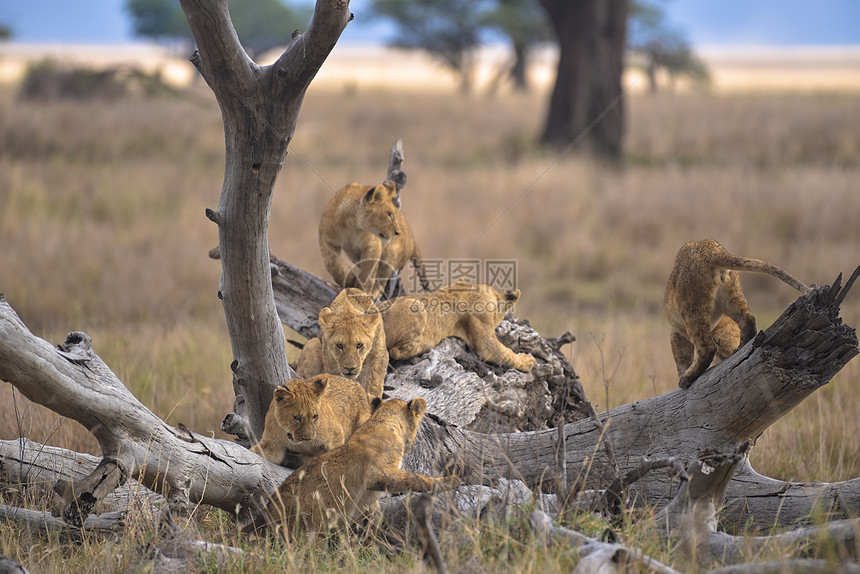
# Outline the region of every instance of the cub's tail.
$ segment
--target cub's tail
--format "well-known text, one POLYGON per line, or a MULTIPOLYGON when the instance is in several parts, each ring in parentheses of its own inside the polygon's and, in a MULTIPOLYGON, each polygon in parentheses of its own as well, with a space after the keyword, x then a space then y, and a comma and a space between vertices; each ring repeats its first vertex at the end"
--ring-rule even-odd
POLYGON ((776 266, 761 260, 735 256, 731 256, 725 263, 724 268, 732 270, 764 273, 773 276, 803 293, 811 292, 811 288, 806 285, 782 269, 776 266))

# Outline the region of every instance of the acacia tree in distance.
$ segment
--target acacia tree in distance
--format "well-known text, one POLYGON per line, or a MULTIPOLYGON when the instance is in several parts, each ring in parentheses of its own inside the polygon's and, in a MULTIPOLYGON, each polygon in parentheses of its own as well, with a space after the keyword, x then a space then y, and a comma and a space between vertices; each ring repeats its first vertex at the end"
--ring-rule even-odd
POLYGON ((496 0, 496 7, 488 12, 485 18, 487 25, 497 29, 507 37, 511 45, 514 59, 513 64, 510 69, 510 76, 514 83, 514 88, 519 91, 528 91, 527 69, 532 48, 537 44, 549 40, 551 35, 548 23, 538 4, 537 0, 496 0))
POLYGON ((697 84, 706 85, 711 81, 707 65, 696 56, 684 35, 667 24, 664 12, 657 6, 643 0, 633 2, 630 15, 629 47, 633 57, 637 60, 636 65, 645 72, 649 85, 649 92, 656 93, 658 89, 657 74, 661 68, 669 74, 670 88, 678 76, 685 76, 697 84))
POLYGON ((558 41, 559 55, 556 80, 551 94, 548 113, 541 141, 546 145, 566 147, 579 139, 594 153, 602 157, 617 158, 622 154, 622 138, 624 130, 624 107, 621 97, 622 92, 621 79, 623 68, 629 0, 541 0, 558 41))
POLYGON ((441 61, 458 75, 462 93, 471 91, 474 62, 474 53, 480 42, 480 34, 486 3, 482 0, 373 0, 371 9, 376 16, 390 20, 396 25, 397 34, 390 44, 396 47, 423 50, 441 61))

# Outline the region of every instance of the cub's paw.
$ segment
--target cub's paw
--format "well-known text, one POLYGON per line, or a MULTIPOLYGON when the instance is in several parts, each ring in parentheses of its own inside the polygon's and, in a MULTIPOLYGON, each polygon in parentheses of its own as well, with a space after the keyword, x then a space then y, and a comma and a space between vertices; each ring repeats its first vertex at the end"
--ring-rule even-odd
POLYGON ((678 386, 682 389, 686 389, 690 388, 695 380, 695 377, 689 376, 682 376, 679 380, 678 386))
POLYGON ((449 475, 451 476, 444 477, 441 482, 441 488, 448 490, 453 490, 459 488, 461 484, 460 478, 454 475, 449 475))
POLYGON ((512 365, 514 369, 524 372, 529 372, 535 367, 536 361, 534 357, 528 354, 521 353, 516 355, 516 359, 515 364, 512 365))

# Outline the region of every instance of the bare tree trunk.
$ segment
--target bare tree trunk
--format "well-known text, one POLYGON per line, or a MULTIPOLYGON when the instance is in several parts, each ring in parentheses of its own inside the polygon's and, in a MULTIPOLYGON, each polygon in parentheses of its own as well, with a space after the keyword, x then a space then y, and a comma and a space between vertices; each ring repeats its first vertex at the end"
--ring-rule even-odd
POLYGON ((556 80, 550 99, 549 110, 542 138, 542 143, 564 147, 582 139, 592 151, 599 155, 613 158, 621 155, 624 126, 624 106, 620 99, 622 94, 621 79, 625 46, 628 0, 541 0, 555 32, 559 47, 559 57, 556 80))
POLYGON ((296 34, 280 58, 271 66, 257 66, 240 44, 230 19, 227 0, 181 0, 199 50, 191 59, 213 91, 221 109, 225 132, 226 160, 224 181, 217 211, 207 210, 205 215, 218 225, 222 272, 218 293, 223 302, 234 359, 232 365, 235 393, 243 399, 252 434, 258 437, 262 434, 265 413, 275 387, 294 376, 288 364, 282 328, 273 298, 267 235, 274 183, 284 163, 306 89, 351 18, 347 0, 322 0, 317 2, 312 22, 304 34, 296 34))

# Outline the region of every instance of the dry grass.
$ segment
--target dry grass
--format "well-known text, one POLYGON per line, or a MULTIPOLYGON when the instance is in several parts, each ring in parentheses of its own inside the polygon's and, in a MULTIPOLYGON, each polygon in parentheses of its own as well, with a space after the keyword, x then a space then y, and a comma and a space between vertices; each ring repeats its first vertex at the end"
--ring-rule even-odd
MULTIPOLYGON (((570 329, 578 338, 568 351, 589 395, 603 409, 671 390, 677 381, 661 306, 664 285, 677 249, 688 240, 716 236, 730 251, 771 261, 808 283, 827 283, 859 264, 860 111, 855 94, 633 96, 630 101, 629 160, 622 166, 604 166, 572 154, 546 170, 557 157, 533 146, 545 105, 544 95, 459 98, 452 95, 362 91, 346 93, 310 90, 276 193, 269 238, 273 254, 324 276, 316 242, 317 217, 335 189, 351 181, 377 182, 384 176, 389 144, 403 137, 409 181, 403 204, 426 259, 516 259, 522 297, 517 313, 549 336, 570 329)), ((33 105, 16 101, 8 90, 0 94, 0 287, 32 332, 56 344, 71 330, 87 330, 98 352, 140 400, 161 417, 212 434, 232 404, 229 343, 216 291, 220 267, 205 256, 218 234, 202 211, 217 204, 224 167, 220 113, 203 86, 181 99, 136 99, 108 103, 33 105)), ((857 360, 827 386, 766 432, 751 452, 757 470, 782 478, 836 480, 860 476, 860 398, 852 391, 860 376, 857 360)), ((0 438, 26 437, 97 453, 97 444, 83 428, 34 405, 3 383, 1 390, 0 438)), ((25 558, 34 570, 58 571, 67 563, 98 571, 135 569, 131 557, 117 558, 134 543, 93 541, 89 550, 32 546, 29 557, 10 547, 27 542, 26 535, 0 536, 0 553, 25 558)), ((772 278, 745 275, 745 290, 762 329, 768 326, 797 295, 772 278)), ((488 553, 478 559, 487 570, 543 571, 569 567, 570 555, 543 557, 504 530, 495 541, 522 560, 513 568, 488 553)), ((303 559, 293 548, 254 569, 276 571, 303 559)), ((848 325, 860 324, 860 293, 851 294, 841 312, 848 325)), ((471 532, 450 560, 464 567, 471 558, 468 541, 490 534, 471 532)), ((421 571, 414 555, 388 561, 386 571, 421 571)), ((361 570, 374 556, 356 556, 347 569, 361 570)), ((227 531, 215 514, 213 531, 227 531)), ((339 557, 320 566, 336 569, 339 557)))

